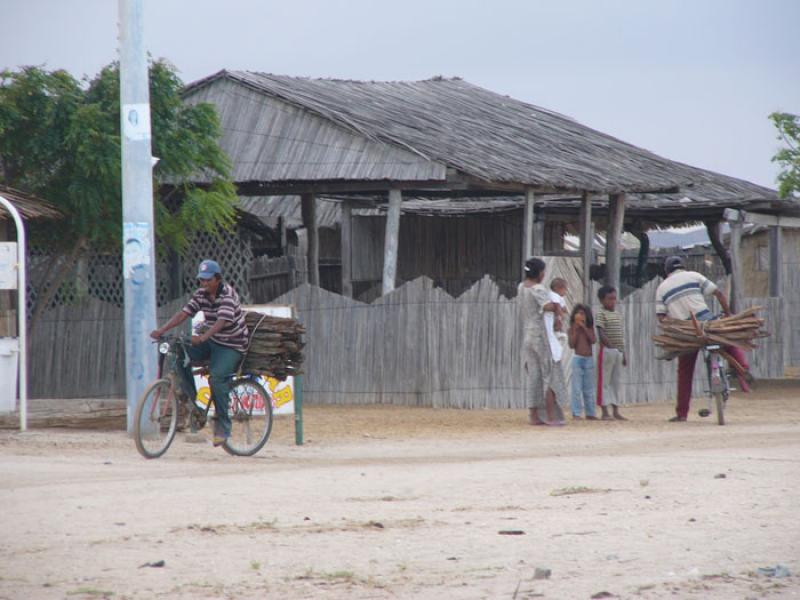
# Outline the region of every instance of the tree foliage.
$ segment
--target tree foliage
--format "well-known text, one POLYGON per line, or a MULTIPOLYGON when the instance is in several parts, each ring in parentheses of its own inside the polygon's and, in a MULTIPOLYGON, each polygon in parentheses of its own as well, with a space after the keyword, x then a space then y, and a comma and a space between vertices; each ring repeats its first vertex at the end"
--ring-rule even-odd
MULTIPOLYGON (((65 215, 63 222, 49 224, 48 242, 70 247, 79 239, 95 249, 112 250, 120 248, 122 218, 119 71, 118 64, 110 64, 91 80, 78 81, 65 71, 28 67, 0 73, 0 178, 5 184, 40 196, 56 204, 65 215)), ((185 105, 179 96, 183 85, 171 64, 161 60, 150 64, 150 93, 153 155, 161 159, 154 171, 154 190, 157 237, 176 251, 185 250, 194 235, 202 231, 215 232, 234 223, 235 189, 229 177, 229 161, 219 146, 220 126, 214 109, 210 104, 185 105), (210 183, 201 187, 192 183, 190 178, 199 173, 210 183), (162 183, 170 183, 169 194, 158 194, 162 183)))
POLYGON ((769 116, 779 131, 778 139, 784 141, 785 147, 779 150, 772 160, 782 166, 782 172, 778 175, 779 191, 780 197, 800 199, 800 116, 788 113, 775 112, 769 116))

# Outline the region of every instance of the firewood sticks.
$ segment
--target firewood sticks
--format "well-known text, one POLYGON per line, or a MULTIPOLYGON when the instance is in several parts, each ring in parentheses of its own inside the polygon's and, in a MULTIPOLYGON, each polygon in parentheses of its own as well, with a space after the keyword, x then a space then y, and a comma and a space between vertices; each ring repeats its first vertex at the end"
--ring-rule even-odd
POLYGON ((763 307, 757 306, 732 316, 710 321, 699 321, 693 317, 691 320, 679 320, 667 318, 660 322, 661 333, 651 338, 664 352, 663 358, 672 358, 678 355, 699 350, 708 345, 717 344, 723 347, 721 354, 736 368, 736 362, 724 351, 724 347, 733 346, 746 350, 756 349, 755 339, 770 336, 763 328, 765 323, 764 319, 758 318, 755 314, 763 307))
POLYGON ((294 319, 274 317, 256 312, 249 311, 244 314, 251 338, 249 347, 242 366, 242 372, 259 373, 282 380, 303 373, 300 369, 304 359, 302 351, 305 345, 301 337, 306 332, 301 324, 294 319))

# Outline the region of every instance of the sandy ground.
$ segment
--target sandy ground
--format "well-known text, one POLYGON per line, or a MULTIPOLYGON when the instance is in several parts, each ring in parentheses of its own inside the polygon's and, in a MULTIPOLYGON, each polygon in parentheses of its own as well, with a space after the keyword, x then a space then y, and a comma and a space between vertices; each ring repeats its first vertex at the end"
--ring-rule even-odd
POLYGON ((180 437, 164 458, 150 462, 140 458, 126 433, 48 429, 24 433, 0 431, 0 598, 454 598, 799 598, 800 589, 800 385, 762 386, 751 400, 732 398, 725 428, 695 417, 685 424, 665 423, 672 410, 667 404, 628 408, 629 423, 573 422, 561 430, 526 426, 523 411, 464 411, 381 407, 307 407, 305 447, 293 446, 292 420, 278 419, 271 442, 254 459, 233 458, 205 443, 189 443, 180 437), (784 564, 792 574, 784 579, 758 574, 755 569, 784 564))

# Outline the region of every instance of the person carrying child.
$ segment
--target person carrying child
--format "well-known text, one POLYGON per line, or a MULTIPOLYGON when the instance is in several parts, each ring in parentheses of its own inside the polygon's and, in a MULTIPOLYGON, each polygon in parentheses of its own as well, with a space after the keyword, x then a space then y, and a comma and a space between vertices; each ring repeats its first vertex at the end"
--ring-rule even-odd
POLYGON ((616 311, 617 297, 617 290, 611 286, 603 286, 598 290, 598 295, 601 305, 595 320, 600 341, 598 357, 598 364, 597 403, 602 407, 602 420, 628 420, 619 413, 622 369, 627 365, 624 342, 624 332, 621 314, 616 311), (609 414, 608 406, 612 407, 613 414, 609 414))
POLYGON ((596 420, 594 392, 595 380, 595 370, 592 347, 596 342, 593 314, 590 307, 583 304, 577 304, 571 313, 568 334, 569 345, 574 351, 572 362, 571 391, 571 407, 573 419, 581 419, 584 411, 587 420, 596 420))

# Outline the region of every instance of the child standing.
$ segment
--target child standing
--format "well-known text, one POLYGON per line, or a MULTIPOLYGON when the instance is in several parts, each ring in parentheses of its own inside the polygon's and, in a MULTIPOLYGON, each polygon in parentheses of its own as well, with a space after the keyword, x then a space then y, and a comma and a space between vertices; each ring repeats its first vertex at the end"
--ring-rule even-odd
POLYGON ((559 362, 563 354, 563 340, 566 336, 563 334, 562 315, 566 313, 566 304, 564 297, 567 291, 567 285, 565 279, 556 277, 551 282, 549 296, 551 301, 559 307, 559 311, 545 313, 544 317, 548 340, 554 362, 559 362))
POLYGON ((577 304, 571 313, 568 334, 569 346, 575 350, 572 362, 571 393, 571 406, 573 419, 580 419, 584 409, 587 420, 596 420, 594 397, 594 375, 595 371, 592 348, 596 341, 592 312, 589 306, 582 304, 577 304))
POLYGON ((617 301, 617 292, 615 288, 610 286, 602 286, 598 292, 598 297, 602 305, 598 312, 596 321, 600 342, 600 348, 598 358, 598 403, 602 408, 602 420, 628 420, 619 413, 619 397, 621 393, 621 380, 622 368, 627 365, 624 343, 624 333, 621 315, 615 310, 617 301), (609 413, 608 406, 612 406, 613 416, 609 413))

